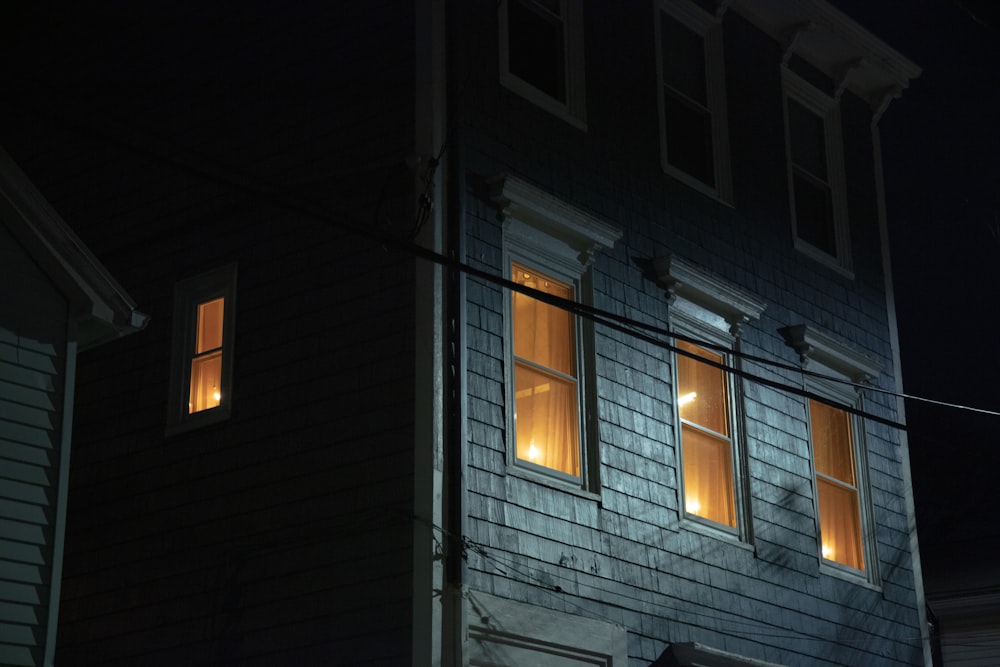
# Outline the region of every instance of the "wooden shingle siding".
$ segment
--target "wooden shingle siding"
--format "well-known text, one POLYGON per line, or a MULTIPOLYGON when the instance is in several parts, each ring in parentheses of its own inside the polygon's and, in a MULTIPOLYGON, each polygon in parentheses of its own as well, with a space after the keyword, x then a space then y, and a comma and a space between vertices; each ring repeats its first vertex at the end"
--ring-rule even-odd
MULTIPOLYGON (((739 382, 751 526, 749 544, 713 536, 678 520, 679 467, 670 351, 623 333, 596 326, 596 412, 601 486, 593 499, 505 468, 504 404, 493 380, 502 378, 503 346, 496 338, 507 293, 472 279, 468 291, 469 403, 468 536, 483 546, 469 555, 469 585, 475 590, 624 625, 628 629, 630 664, 636 667, 654 662, 668 643, 694 641, 742 655, 783 664, 915 664, 921 654, 897 431, 868 421, 864 426, 878 557, 877 588, 858 578, 834 576, 821 569, 806 398, 745 379, 739 382)), ((892 363, 877 222, 868 106, 847 91, 842 106, 854 279, 848 279, 796 251, 792 245, 784 148, 779 46, 733 10, 722 21, 730 113, 734 206, 724 206, 663 175, 657 159, 652 17, 637 8, 616 7, 613 21, 599 18, 608 8, 589 7, 586 41, 603 55, 586 62, 589 95, 586 134, 498 86, 486 74, 468 101, 468 172, 484 178, 507 172, 626 231, 614 248, 598 255, 593 270, 594 306, 642 322, 666 327, 670 313, 664 287, 649 279, 645 262, 669 254, 677 254, 766 302, 765 314, 742 329, 740 351, 794 366, 800 361, 777 330, 800 320, 825 329, 876 361, 884 371, 874 384, 891 389, 892 363), (621 67, 646 86, 624 89, 621 67)), ((487 201, 470 190, 466 212, 470 259, 500 275, 501 227, 487 201)), ((802 387, 801 373, 746 360, 741 368, 770 381, 802 387)), ((866 391, 864 408, 881 417, 896 419, 893 400, 866 391)))
POLYGON ((62 440, 62 411, 68 313, 67 302, 8 231, 4 223, 0 222, 0 263, 6 276, 17 276, 17 280, 0 281, 0 369, 0 629, 0 663, 7 665, 41 665, 48 623, 55 543, 54 530, 62 440))

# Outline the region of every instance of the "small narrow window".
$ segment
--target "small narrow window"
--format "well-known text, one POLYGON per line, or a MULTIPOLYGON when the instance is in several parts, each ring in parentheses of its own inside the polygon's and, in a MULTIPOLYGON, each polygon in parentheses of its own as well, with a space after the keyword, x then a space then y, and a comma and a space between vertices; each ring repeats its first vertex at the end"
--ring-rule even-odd
POLYGON ((194 356, 191 362, 191 377, 188 408, 189 414, 217 407, 221 404, 221 391, 225 298, 221 297, 197 304, 196 319, 196 334, 194 356))
MULTIPOLYGON (((684 501, 685 510, 689 513, 732 528, 736 528, 736 507, 734 485, 733 446, 731 435, 728 381, 725 372, 719 368, 685 355, 677 355, 678 391, 677 402, 681 425, 684 501)), ((719 364, 726 362, 724 356, 683 341, 678 341, 677 348, 719 364)))
MULTIPOLYGON (((518 460, 551 469, 575 477, 581 474, 581 453, 579 433, 579 399, 576 353, 576 318, 568 311, 513 291, 512 319, 514 335, 516 454, 518 460)), ((565 299, 574 299, 573 287, 516 262, 511 267, 513 282, 565 299)))
POLYGON ((180 282, 175 289, 174 328, 174 346, 168 421, 168 433, 228 418, 231 407, 231 384, 235 310, 235 266, 230 266, 180 282))

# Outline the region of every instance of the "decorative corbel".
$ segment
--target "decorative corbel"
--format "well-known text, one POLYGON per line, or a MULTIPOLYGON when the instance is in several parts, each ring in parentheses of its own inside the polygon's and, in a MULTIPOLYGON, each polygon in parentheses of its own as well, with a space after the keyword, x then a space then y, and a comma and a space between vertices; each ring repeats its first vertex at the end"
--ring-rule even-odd
POLYGON ((839 100, 849 84, 852 73, 862 67, 865 63, 864 57, 859 57, 849 61, 841 67, 835 82, 836 86, 834 96, 835 100, 839 100))
POLYGON ((798 46, 801 38, 803 34, 816 28, 816 24, 811 21, 805 21, 794 25, 790 28, 784 41, 784 45, 782 57, 782 64, 787 65, 798 46))
POLYGON ((901 97, 902 93, 902 87, 898 85, 887 87, 881 94, 873 107, 873 113, 872 126, 877 125, 884 113, 887 109, 892 100, 901 97))

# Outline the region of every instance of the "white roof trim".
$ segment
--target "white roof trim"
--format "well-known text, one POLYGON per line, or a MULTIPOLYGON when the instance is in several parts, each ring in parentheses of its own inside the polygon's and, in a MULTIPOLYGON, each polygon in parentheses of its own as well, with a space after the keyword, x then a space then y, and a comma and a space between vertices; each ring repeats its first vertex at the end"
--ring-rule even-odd
POLYGON ((822 0, 732 0, 730 7, 781 44, 787 59, 793 52, 829 76, 839 90, 845 88, 857 94, 880 113, 889 99, 899 96, 912 80, 920 76, 922 69, 906 58, 832 5, 822 0))
POLYGON ((10 220, 11 231, 66 294, 72 304, 79 328, 79 342, 82 349, 144 328, 149 317, 137 310, 131 298, 45 199, 7 153, 0 147, 0 207, 11 212, 10 220))

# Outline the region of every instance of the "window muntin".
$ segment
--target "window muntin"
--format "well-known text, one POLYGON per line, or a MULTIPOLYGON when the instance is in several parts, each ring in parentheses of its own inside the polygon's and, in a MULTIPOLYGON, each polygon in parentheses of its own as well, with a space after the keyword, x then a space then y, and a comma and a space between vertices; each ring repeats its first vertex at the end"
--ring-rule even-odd
MULTIPOLYGON (((576 317, 567 311, 518 292, 512 292, 512 317, 515 387, 515 449, 518 462, 525 462, 579 478, 581 474, 581 449, 579 433, 579 386, 577 370, 577 348, 576 317)), ((574 299, 574 287, 518 262, 511 262, 512 281, 563 299, 574 299)))
MULTIPOLYGON (((680 353, 677 357, 677 401, 680 420, 683 470, 684 507, 686 512, 732 528, 736 527, 736 506, 729 391, 727 378, 723 370, 680 353)), ((677 341, 678 348, 719 364, 726 362, 724 356, 684 341, 677 341)))
POLYGON ((581 129, 586 130, 582 11, 580 0, 500 0, 500 81, 507 88, 581 129))
POLYGON ((656 30, 658 53, 661 151, 664 170, 691 186, 726 201, 732 199, 728 162, 728 133, 726 116, 721 29, 717 19, 688 2, 661 0, 657 13, 656 30))
POLYGON ((862 571, 865 567, 859 488, 856 469, 856 458, 851 416, 843 410, 810 398, 809 409, 815 468, 820 521, 822 558, 862 571))

